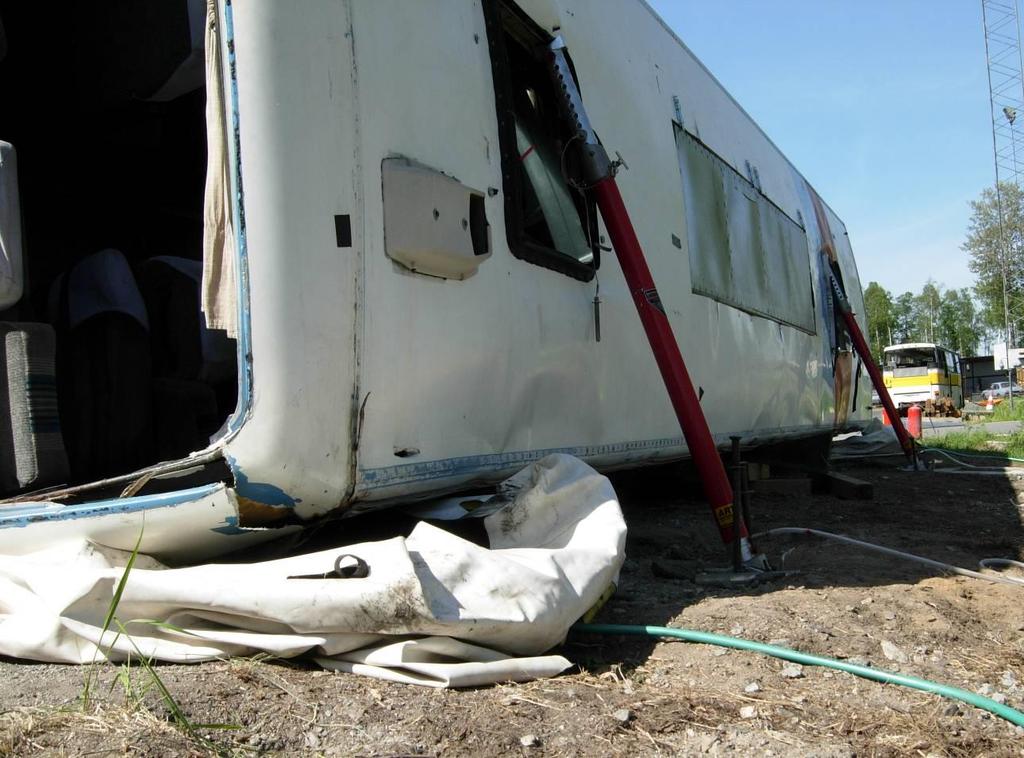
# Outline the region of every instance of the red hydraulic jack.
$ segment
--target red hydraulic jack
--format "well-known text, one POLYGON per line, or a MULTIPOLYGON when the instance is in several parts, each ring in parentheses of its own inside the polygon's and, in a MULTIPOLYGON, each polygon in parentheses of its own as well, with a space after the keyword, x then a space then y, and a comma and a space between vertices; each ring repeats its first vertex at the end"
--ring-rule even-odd
POLYGON ((807 185, 822 240, 820 252, 822 265, 827 268, 833 303, 843 320, 846 330, 852 341, 856 352, 867 369, 873 385, 883 405, 886 415, 891 422, 902 449, 913 469, 919 469, 916 444, 903 425, 893 403, 880 371, 871 354, 870 349, 857 322, 840 277, 837 252, 832 241, 833 237, 824 205, 814 189, 807 185))
POLYGON ((841 316, 857 353, 867 370, 876 391, 891 422, 902 449, 913 469, 919 468, 915 441, 903 424, 893 403, 880 371, 871 354, 870 349, 857 322, 848 298, 835 272, 830 270, 829 277, 833 300, 841 316))
POLYGON ((734 569, 767 567, 762 558, 754 555, 747 529, 734 504, 734 493, 701 407, 615 179, 618 163, 613 163, 591 127, 577 86, 567 61, 564 42, 558 36, 546 50, 553 80, 574 135, 582 144, 584 178, 593 192, 658 366, 691 455, 697 467, 723 541, 729 546, 738 541, 734 569))

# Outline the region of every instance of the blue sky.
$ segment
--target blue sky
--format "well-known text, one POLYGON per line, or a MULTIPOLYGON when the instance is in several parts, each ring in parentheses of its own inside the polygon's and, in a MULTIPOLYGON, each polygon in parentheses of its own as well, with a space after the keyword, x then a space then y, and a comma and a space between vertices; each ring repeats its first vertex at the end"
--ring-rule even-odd
POLYGON ((994 181, 989 103, 980 2, 974 0, 721 0, 649 0, 655 9, 776 143, 847 224, 863 285, 873 280, 897 294, 909 289, 917 292, 929 277, 948 288, 973 285, 966 254, 960 250, 970 214, 969 202, 994 181))

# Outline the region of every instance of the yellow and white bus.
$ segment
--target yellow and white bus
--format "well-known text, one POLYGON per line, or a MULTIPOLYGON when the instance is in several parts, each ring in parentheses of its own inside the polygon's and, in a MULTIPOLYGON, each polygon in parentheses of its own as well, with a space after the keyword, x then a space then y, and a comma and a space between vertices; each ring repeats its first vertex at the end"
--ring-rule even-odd
POLYGON ((906 343, 884 347, 884 382, 895 405, 901 409, 917 404, 923 405, 926 413, 948 413, 963 407, 964 402, 961 378, 960 358, 958 354, 933 343, 906 343))

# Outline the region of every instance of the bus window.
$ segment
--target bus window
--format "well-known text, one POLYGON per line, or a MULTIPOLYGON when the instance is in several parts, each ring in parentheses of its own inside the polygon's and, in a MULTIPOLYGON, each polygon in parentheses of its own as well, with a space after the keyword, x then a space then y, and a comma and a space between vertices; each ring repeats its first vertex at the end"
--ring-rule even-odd
POLYGON ((896 368, 936 367, 936 359, 935 350, 931 348, 905 348, 898 351, 894 351, 887 354, 887 359, 890 366, 896 368))
POLYGON ((576 177, 579 173, 577 152, 569 148, 575 137, 567 131, 559 111, 559 101, 546 64, 536 52, 548 43, 551 37, 509 0, 500 0, 484 4, 490 44, 502 161, 507 234, 510 250, 516 257, 584 281, 591 281, 600 265, 597 229, 597 213, 594 198, 576 177))

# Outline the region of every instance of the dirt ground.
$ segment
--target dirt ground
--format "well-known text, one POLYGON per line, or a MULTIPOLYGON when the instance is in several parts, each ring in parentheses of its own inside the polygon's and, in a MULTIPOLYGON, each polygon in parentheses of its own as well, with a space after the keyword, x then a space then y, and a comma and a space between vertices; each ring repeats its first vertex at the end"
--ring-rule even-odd
MULTIPOLYGON (((81 707, 86 668, 0 661, 0 755, 147 755, 223 753, 334 755, 616 755, 661 754, 997 756, 1024 754, 1024 731, 975 708, 927 694, 813 666, 789 671, 779 659, 704 645, 633 638, 577 635, 562 650, 578 667, 555 679, 461 691, 431 690, 330 673, 299 662, 239 660, 192 666, 159 666, 161 679, 190 722, 229 724, 233 729, 176 728, 143 671, 97 667, 89 708, 81 707)), ((760 543, 776 565, 799 574, 755 588, 709 589, 687 578, 702 567, 726 562, 708 510, 694 484, 664 474, 623 477, 617 483, 629 526, 628 556, 618 590, 597 621, 678 626, 730 634, 910 674, 976 691, 1024 710, 1024 589, 963 578, 940 577, 915 564, 803 537, 773 537, 760 543)), ((831 530, 972 568, 981 557, 1022 557, 1024 477, 906 471, 881 464, 842 469, 875 485, 874 500, 842 500, 827 494, 756 494, 753 510, 755 530, 790 525, 831 530)))

